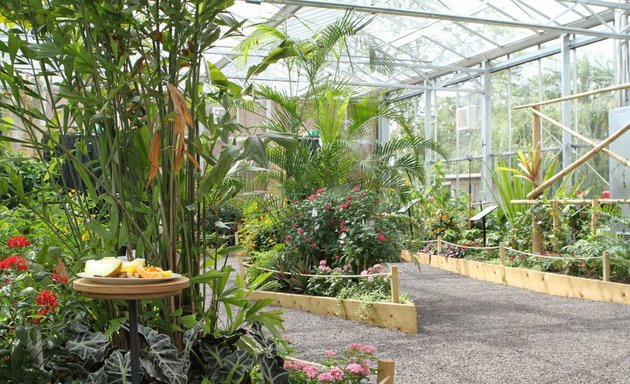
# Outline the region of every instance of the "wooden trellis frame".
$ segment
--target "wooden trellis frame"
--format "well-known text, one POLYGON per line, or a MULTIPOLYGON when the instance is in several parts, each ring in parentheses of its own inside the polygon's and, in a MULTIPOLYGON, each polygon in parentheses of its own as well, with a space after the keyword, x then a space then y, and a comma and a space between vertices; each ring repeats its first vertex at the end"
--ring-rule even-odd
MULTIPOLYGON (((532 144, 533 158, 540 159, 542 142, 541 137, 541 118, 566 131, 577 138, 587 143, 593 147, 592 149, 575 161, 542 183, 540 168, 536 173, 538 178, 534 183, 534 189, 526 196, 533 205, 540 203, 536 200, 546 189, 564 177, 597 154, 602 152, 623 164, 630 167, 630 160, 607 149, 610 144, 620 137, 630 129, 630 122, 620 129, 598 144, 596 142, 585 137, 547 116, 541 112, 541 106, 609 92, 622 90, 630 88, 630 83, 627 83, 618 85, 580 93, 559 98, 517 106, 513 109, 528 109, 532 114, 532 144)), ((532 252, 539 253, 542 247, 542 235, 539 227, 537 223, 540 219, 540 214, 535 214, 532 220, 532 252)), ((596 216, 591 219, 595 220, 594 225, 592 222, 592 228, 596 227, 596 216)), ((591 204, 598 204, 595 200, 591 200, 591 204)), ((510 202, 515 203, 517 199, 510 202)), ((555 224, 558 219, 554 219, 555 224)), ((542 166, 539 162, 538 167, 542 166)))

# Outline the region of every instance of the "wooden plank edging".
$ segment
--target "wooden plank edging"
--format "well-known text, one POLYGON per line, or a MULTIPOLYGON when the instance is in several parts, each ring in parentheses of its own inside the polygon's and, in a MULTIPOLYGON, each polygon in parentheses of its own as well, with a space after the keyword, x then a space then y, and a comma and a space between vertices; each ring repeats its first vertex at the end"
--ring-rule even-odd
POLYGON ((420 252, 406 256, 401 255, 401 259, 414 257, 419 263, 480 280, 526 289, 557 296, 573 298, 578 298, 596 301, 630 304, 630 285, 546 272, 504 266, 479 262, 470 260, 449 258, 442 256, 434 256, 420 252))
POLYGON ((298 309, 313 313, 329 316, 334 316, 349 320, 357 321, 386 328, 395 329, 406 333, 417 334, 417 310, 415 304, 376 303, 372 303, 373 310, 366 311, 361 309, 362 302, 358 300, 341 299, 315 296, 265 291, 254 291, 248 298, 252 300, 271 299, 273 305, 298 309))

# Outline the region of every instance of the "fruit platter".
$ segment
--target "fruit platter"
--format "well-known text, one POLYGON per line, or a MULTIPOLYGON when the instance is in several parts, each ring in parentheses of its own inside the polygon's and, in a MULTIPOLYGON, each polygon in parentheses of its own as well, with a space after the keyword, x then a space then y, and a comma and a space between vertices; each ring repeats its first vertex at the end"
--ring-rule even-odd
POLYGON ((84 278, 90 281, 99 283, 120 285, 143 284, 148 284, 157 283, 170 280, 182 276, 176 273, 154 266, 147 266, 144 259, 135 259, 131 261, 127 261, 114 257, 105 257, 98 260, 87 260, 84 271, 78 274, 79 277, 84 278))

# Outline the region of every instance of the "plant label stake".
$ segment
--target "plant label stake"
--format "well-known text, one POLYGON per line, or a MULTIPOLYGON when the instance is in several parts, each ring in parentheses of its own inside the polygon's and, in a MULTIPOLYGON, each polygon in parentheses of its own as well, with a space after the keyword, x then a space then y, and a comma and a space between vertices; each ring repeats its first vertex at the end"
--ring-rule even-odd
POLYGON ((486 216, 495 211, 498 207, 497 205, 493 205, 486 208, 470 219, 470 222, 474 222, 482 219, 483 241, 483 246, 486 247, 486 216))

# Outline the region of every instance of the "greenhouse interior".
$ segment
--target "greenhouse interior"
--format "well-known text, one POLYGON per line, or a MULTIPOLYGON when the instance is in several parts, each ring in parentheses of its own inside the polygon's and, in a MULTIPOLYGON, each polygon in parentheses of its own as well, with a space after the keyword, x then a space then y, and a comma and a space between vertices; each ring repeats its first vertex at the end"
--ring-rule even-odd
POLYGON ((0 383, 337 384, 379 383, 630 383, 630 59, 630 2, 623 0, 127 0, 2 0, 0 10, 0 383))

